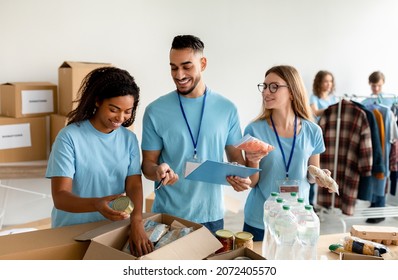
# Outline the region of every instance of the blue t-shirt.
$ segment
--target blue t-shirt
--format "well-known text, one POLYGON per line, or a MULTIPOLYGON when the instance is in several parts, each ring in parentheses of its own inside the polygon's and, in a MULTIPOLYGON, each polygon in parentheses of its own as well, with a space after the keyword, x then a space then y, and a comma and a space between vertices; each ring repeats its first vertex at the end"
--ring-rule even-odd
MULTIPOLYGON (((46 178, 57 177, 68 177, 73 179, 72 193, 81 197, 100 197, 117 194, 125 192, 125 181, 127 176, 136 175, 141 175, 140 152, 138 142, 135 134, 124 127, 121 127, 108 134, 102 133, 93 127, 89 120, 80 123, 80 127, 75 123, 64 127, 59 133, 53 145, 49 159, 46 174, 46 178)), ((107 219, 98 212, 76 213, 72 213, 59 210, 54 207, 52 211, 52 226, 57 227, 69 225, 93 222, 107 219)))
MULTIPOLYGON (((224 218, 223 185, 187 180, 184 177, 186 161, 193 159, 194 151, 194 145, 180 107, 177 91, 172 91, 156 100, 147 106, 143 118, 143 133, 141 146, 143 151, 160 151, 159 164, 165 162, 179 175, 179 180, 173 185, 163 187, 156 191, 152 212, 166 213, 199 223, 215 221, 224 218)), ((210 160, 219 161, 224 161, 225 146, 235 144, 242 136, 237 108, 232 102, 219 94, 207 89, 202 124, 200 125, 200 118, 205 95, 195 98, 188 98, 181 96, 181 100, 186 117, 192 132, 193 139, 197 142, 197 156, 200 161, 210 160), (200 131, 199 138, 197 138, 199 127, 200 131)))
MULTIPOLYGON (((326 109, 331 105, 335 104, 339 102, 339 99, 333 94, 329 94, 327 98, 328 99, 322 99, 320 98, 314 94, 313 93, 310 97, 310 105, 315 104, 316 104, 317 107, 319 111, 321 109, 326 109)), ((316 120, 319 121, 320 117, 318 116, 316 116, 316 120)))
MULTIPOLYGON (((286 171, 282 153, 275 134, 272 127, 264 120, 253 122, 246 127, 244 134, 249 134, 275 147, 275 150, 272 151, 260 161, 260 168, 261 168, 259 181, 255 187, 251 189, 246 201, 244 211, 244 215, 245 223, 255 228, 264 229, 263 216, 263 206, 266 199, 270 196, 271 192, 279 192, 278 180, 282 180, 286 178, 286 171)), ((316 123, 301 119, 302 126, 300 131, 296 137, 296 142, 289 170, 289 179, 294 180, 299 180, 299 197, 303 197, 308 204, 309 196, 309 184, 307 180, 308 160, 313 155, 319 154, 325 151, 325 147, 321 129, 316 123)), ((285 138, 279 136, 287 162, 292 148, 293 138, 285 138)))

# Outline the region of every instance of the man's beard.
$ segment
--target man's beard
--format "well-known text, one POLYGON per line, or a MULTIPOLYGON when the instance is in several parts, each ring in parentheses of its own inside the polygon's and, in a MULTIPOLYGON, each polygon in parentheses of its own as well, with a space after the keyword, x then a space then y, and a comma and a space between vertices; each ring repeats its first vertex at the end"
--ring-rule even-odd
POLYGON ((200 81, 196 81, 193 86, 186 91, 182 92, 178 90, 178 88, 176 89, 179 94, 183 96, 185 96, 189 94, 195 89, 199 82, 200 81))

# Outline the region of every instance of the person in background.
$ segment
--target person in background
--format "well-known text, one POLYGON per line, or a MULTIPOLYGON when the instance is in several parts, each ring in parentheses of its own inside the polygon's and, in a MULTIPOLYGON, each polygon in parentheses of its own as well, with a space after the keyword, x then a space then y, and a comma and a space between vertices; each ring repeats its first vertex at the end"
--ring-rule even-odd
MULTIPOLYGON (((290 186, 298 187, 299 197, 303 197, 308 205, 309 183, 320 183, 318 179, 310 176, 307 169, 308 165, 320 166, 320 154, 325 151, 325 147, 321 129, 313 120, 313 116, 303 82, 298 72, 294 67, 287 65, 279 65, 271 68, 266 72, 264 82, 258 84, 258 88, 262 95, 263 104, 261 114, 245 128, 244 134, 249 134, 275 147, 275 150, 268 153, 260 152, 246 152, 246 166, 263 169, 250 177, 252 182, 251 189, 246 201, 244 209, 244 223, 243 230, 253 233, 255 241, 262 241, 264 236, 263 207, 265 200, 270 196, 271 192, 281 192, 290 186)), ((325 171, 330 177, 330 171, 325 171)))
MULTIPOLYGON (((333 74, 328 71, 322 70, 317 72, 314 79, 313 84, 313 93, 310 97, 310 106, 317 122, 319 122, 320 117, 327 108, 331 105, 335 104, 340 100, 334 95, 335 87, 335 83, 333 74)), ((310 205, 314 205, 315 189, 315 184, 310 184, 309 201, 310 205)))
POLYGON ((139 88, 134 79, 127 71, 113 67, 102 67, 94 70, 87 75, 82 83, 77 107, 67 115, 68 123, 59 133, 52 147, 48 162, 46 177, 51 179, 52 194, 54 205, 52 212, 52 227, 56 227, 107 220, 116 221, 130 218, 130 245, 134 254, 140 256, 153 251, 153 245, 148 238, 144 230, 142 215, 143 196, 140 160, 140 151, 136 135, 126 128, 133 124, 139 100, 139 88), (113 210, 110 206, 111 201, 123 195, 128 196, 133 203, 134 209, 130 215, 125 212, 113 210))
MULTIPOLYGON (((176 86, 176 89, 160 97, 146 107, 143 119, 143 131, 141 147, 143 156, 142 169, 143 173, 147 179, 155 181, 155 197, 151 212, 166 213, 202 224, 214 233, 224 227, 223 185, 194 181, 185 179, 185 172, 187 164, 194 164, 209 160, 222 162, 225 153, 228 161, 245 164, 242 151, 232 146, 242 138, 237 108, 233 103, 218 93, 207 87, 202 77, 202 72, 206 69, 207 60, 203 53, 205 44, 197 37, 192 35, 179 35, 174 38, 169 55, 170 62, 171 76, 176 86)), ((227 180, 234 190, 240 192, 250 188, 251 179, 232 176, 228 176, 227 180)))

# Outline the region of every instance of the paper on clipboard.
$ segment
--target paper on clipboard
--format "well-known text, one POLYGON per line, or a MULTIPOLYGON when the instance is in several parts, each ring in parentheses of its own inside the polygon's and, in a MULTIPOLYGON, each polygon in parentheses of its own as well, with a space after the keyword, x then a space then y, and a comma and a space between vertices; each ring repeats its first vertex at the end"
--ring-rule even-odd
POLYGON ((189 180, 199 181, 217 184, 225 185, 229 185, 226 179, 227 176, 237 176, 245 178, 250 176, 262 170, 260 169, 247 167, 242 165, 235 164, 223 162, 219 162, 208 160, 200 164, 193 163, 186 167, 185 178, 189 180))

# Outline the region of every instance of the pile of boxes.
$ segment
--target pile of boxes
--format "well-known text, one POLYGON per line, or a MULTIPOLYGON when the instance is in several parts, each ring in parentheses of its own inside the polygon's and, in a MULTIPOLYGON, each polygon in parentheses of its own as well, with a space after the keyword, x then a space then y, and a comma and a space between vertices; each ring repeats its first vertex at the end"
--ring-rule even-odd
POLYGON ((66 124, 67 120, 66 115, 77 106, 73 101, 77 98, 78 92, 82 81, 89 72, 99 67, 112 65, 107 63, 99 63, 77 62, 66 61, 58 68, 58 85, 47 82, 9 82, 0 85, 0 163, 9 162, 21 162, 28 161, 47 160, 51 146, 54 141, 57 134, 66 124))

